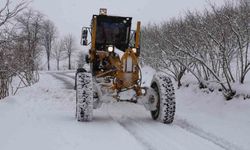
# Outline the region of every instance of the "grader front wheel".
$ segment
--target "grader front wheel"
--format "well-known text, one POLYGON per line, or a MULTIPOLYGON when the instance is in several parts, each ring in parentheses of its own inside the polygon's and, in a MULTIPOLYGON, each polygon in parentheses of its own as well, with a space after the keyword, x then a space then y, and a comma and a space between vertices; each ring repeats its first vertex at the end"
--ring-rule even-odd
POLYGON ((83 72, 78 72, 76 76, 76 119, 79 121, 91 121, 93 117, 93 88, 92 75, 91 73, 83 72))
POLYGON ((154 120, 158 120, 166 124, 169 124, 173 122, 175 113, 175 94, 173 85, 171 79, 164 74, 160 73, 162 74, 155 74, 152 81, 151 86, 155 91, 158 95, 157 102, 157 109, 153 111, 151 111, 151 115, 154 120))

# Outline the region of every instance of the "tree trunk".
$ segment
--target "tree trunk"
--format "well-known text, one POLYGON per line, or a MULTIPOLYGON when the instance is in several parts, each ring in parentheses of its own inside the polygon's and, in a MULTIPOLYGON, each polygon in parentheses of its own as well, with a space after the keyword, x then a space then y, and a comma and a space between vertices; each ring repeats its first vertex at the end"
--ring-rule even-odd
POLYGON ((69 55, 68 58, 68 69, 71 70, 71 55, 69 55))
POLYGON ((59 60, 57 60, 57 70, 59 70, 59 60))
POLYGON ((48 55, 47 58, 48 70, 50 70, 50 57, 48 55))
POLYGON ((9 92, 8 85, 8 80, 5 72, 0 72, 0 100, 8 96, 9 92))
POLYGON ((186 66, 184 69, 180 69, 180 71, 177 77, 178 87, 179 89, 182 85, 181 80, 184 75, 184 74, 186 70, 186 66))

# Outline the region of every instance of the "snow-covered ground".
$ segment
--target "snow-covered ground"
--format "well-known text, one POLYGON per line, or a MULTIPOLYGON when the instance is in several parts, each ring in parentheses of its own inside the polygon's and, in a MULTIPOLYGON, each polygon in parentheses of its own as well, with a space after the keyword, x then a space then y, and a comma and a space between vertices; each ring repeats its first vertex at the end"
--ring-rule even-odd
MULTIPOLYGON (((234 99, 230 101, 225 101, 221 95, 215 92, 207 94, 194 87, 184 88, 176 90, 176 95, 177 107, 175 120, 172 125, 166 125, 152 120, 149 113, 142 106, 128 103, 118 103, 107 105, 103 105, 102 108, 94 111, 94 120, 91 122, 77 122, 74 117, 75 109, 75 92, 73 89, 74 82, 73 77, 73 73, 67 72, 42 72, 40 82, 31 87, 20 90, 17 95, 8 97, 0 102, 0 150, 58 150, 71 150, 96 149, 110 150, 114 149, 125 150, 131 149, 140 150, 224 150, 246 150, 250 149, 250 100, 234 99)), ((144 79, 144 84, 150 84, 150 79, 154 71, 146 66, 143 70, 144 79)))

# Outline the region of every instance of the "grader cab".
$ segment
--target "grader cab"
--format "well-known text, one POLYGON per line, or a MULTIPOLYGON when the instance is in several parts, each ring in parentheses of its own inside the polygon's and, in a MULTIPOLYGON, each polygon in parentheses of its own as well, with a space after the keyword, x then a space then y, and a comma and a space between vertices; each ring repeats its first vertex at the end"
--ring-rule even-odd
POLYGON ((90 72, 83 68, 78 68, 76 74, 76 117, 78 121, 90 121, 93 117, 93 109, 100 108, 103 103, 122 102, 130 102, 144 105, 147 110, 151 112, 152 118, 168 124, 173 122, 175 111, 175 97, 173 85, 169 77, 162 73, 156 73, 154 76, 150 87, 142 87, 142 78, 141 69, 139 64, 140 48, 140 22, 137 22, 136 30, 131 30, 132 18, 130 17, 108 16, 106 9, 100 9, 99 15, 93 15, 91 23, 91 27, 85 27, 82 29, 81 44, 86 46, 90 45, 89 53, 86 57, 86 61, 90 66, 90 72), (89 37, 91 38, 91 42, 87 42, 89 37))

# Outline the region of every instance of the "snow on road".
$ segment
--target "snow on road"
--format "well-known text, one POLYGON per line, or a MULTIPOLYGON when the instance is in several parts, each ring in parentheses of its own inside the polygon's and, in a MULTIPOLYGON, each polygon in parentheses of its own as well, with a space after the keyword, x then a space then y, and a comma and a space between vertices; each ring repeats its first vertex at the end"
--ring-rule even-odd
MULTIPOLYGON (((187 120, 180 119, 186 116, 177 110, 177 117, 175 122, 171 125, 166 125, 152 120, 149 113, 141 106, 135 104, 125 103, 118 103, 101 106, 102 108, 94 111, 94 120, 91 122, 77 122, 74 117, 75 109, 75 92, 73 89, 74 81, 70 73, 42 73, 40 82, 31 87, 22 90, 15 96, 11 96, 0 102, 0 150, 34 150, 32 149, 41 150, 69 150, 96 149, 110 150, 114 149, 125 150, 131 149, 140 150, 208 150, 238 149, 243 147, 234 146, 234 144, 228 146, 227 140, 222 140, 217 142, 212 139, 216 136, 204 134, 194 126, 191 130, 187 120)), ((185 113, 188 113, 188 109, 183 108, 185 113)), ((189 117, 190 121, 193 118, 189 117)))
POLYGON ((139 150, 144 148, 141 144, 136 141, 134 137, 124 130, 121 126, 106 115, 101 113, 98 115, 94 122, 82 123, 76 122, 74 117, 75 97, 74 90, 65 88, 63 82, 58 80, 47 74, 42 74, 40 82, 34 86, 23 90, 16 96, 6 98, 5 100, 1 102, 0 109, 0 116, 1 120, 0 125, 0 150, 13 150, 17 149, 22 150, 55 150, 59 149, 61 150, 104 149, 137 149, 139 150))

